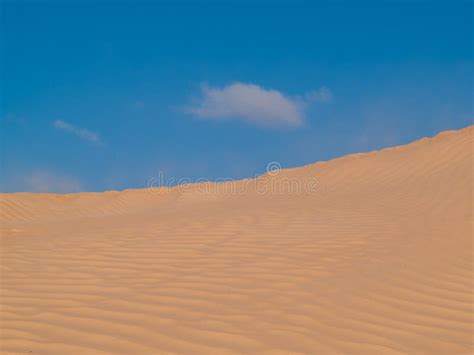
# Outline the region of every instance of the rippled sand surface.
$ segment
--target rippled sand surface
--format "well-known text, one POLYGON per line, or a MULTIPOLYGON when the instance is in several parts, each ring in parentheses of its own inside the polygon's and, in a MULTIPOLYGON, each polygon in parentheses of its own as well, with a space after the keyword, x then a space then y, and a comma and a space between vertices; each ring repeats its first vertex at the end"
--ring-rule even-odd
POLYGON ((159 354, 163 353, 206 354, 473 354, 473 348, 473 126, 459 131, 451 131, 407 145, 364 154, 358 154, 234 183, 206 184, 167 189, 61 195, 21 193, 0 195, 1 240, 0 349, 1 354, 159 354))

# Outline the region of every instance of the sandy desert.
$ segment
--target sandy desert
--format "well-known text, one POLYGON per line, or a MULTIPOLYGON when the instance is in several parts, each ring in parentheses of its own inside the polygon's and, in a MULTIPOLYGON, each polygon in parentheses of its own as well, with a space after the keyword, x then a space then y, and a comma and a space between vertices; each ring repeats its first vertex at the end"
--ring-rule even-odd
POLYGON ((256 179, 165 188, 56 195, 35 193, 1 194, 1 317, 0 349, 2 354, 160 354, 164 353, 209 354, 473 354, 473 142, 474 126, 457 131, 449 131, 405 145, 362 154, 355 154, 298 168, 269 173, 256 179), (284 186, 285 180, 302 189, 261 190, 262 186, 284 186), (315 188, 307 190, 307 181, 317 181, 315 188))

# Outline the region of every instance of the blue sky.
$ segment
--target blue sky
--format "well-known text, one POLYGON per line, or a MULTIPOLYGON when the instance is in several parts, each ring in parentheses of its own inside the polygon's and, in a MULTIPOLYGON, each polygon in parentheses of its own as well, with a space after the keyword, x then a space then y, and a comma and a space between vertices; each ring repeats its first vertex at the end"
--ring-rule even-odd
POLYGON ((355 152, 361 152, 404 143, 448 129, 457 129, 473 124, 473 3, 456 1, 311 2, 255 1, 203 2, 148 2, 89 1, 77 2, 5 2, 1 3, 1 166, 0 189, 4 191, 39 191, 60 192, 93 191, 143 187, 162 170, 166 177, 195 179, 244 178, 263 172, 268 162, 277 161, 284 167, 294 167, 355 152))

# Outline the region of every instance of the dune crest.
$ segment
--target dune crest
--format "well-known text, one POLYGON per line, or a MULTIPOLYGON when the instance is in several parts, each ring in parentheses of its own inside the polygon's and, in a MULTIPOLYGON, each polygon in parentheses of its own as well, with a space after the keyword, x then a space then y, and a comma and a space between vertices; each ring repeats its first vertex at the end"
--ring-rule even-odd
POLYGON ((406 145, 364 154, 355 154, 261 177, 257 180, 189 185, 185 190, 179 188, 57 195, 28 193, 0 194, 1 243, 0 350, 1 354, 108 354, 113 353, 136 354, 178 353, 229 354, 235 353, 322 354, 470 354, 474 352, 473 297, 473 161, 474 125, 458 131, 450 131, 406 145))

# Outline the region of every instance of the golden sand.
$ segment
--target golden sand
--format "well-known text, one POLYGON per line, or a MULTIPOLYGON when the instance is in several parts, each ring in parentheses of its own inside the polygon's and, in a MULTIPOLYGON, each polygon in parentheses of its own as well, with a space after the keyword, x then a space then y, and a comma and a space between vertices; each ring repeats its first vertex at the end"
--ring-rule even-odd
POLYGON ((473 126, 462 130, 446 132, 411 144, 369 153, 352 155, 250 180, 231 183, 190 185, 185 188, 59 195, 24 193, 0 194, 1 241, 0 348, 1 354, 156 354, 167 353, 204 354, 251 353, 271 354, 473 354, 473 126), (261 191, 262 186, 280 186, 287 180, 301 190, 261 191), (308 190, 307 181, 317 181, 316 189, 308 190))

